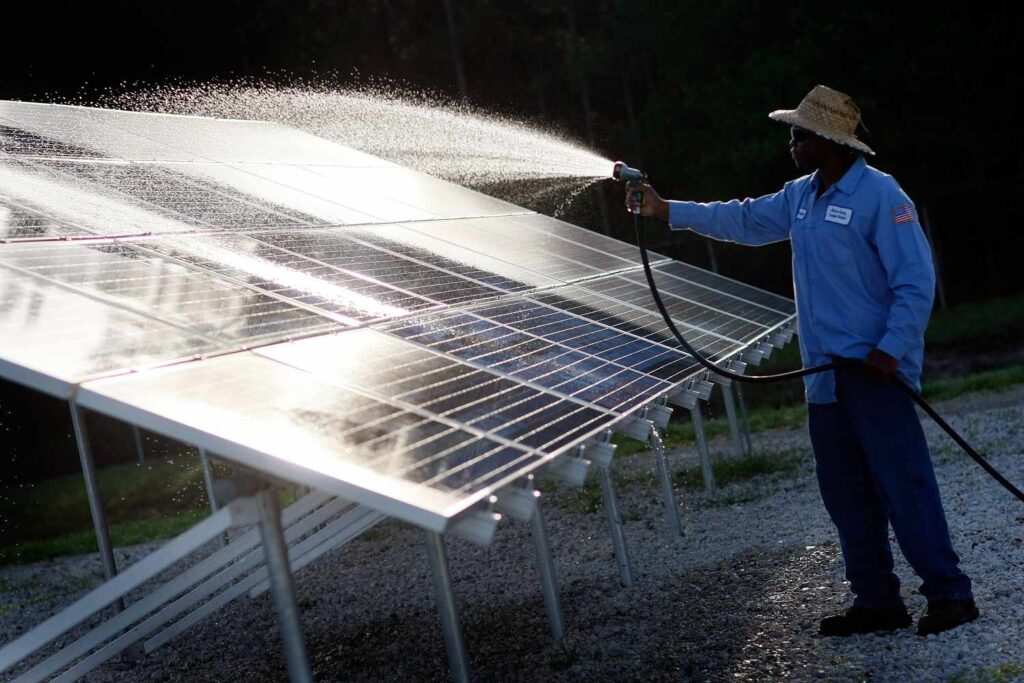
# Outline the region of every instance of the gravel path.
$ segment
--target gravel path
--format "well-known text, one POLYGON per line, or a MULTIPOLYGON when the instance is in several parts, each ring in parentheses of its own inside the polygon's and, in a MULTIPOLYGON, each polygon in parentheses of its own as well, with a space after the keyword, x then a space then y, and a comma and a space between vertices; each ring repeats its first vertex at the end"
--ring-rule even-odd
MULTIPOLYGON (((490 548, 449 540, 450 562, 473 673, 478 680, 763 680, 996 681, 1024 679, 1024 506, 993 482, 934 426, 925 422, 955 544, 973 581, 983 617, 955 631, 921 639, 908 630, 894 635, 822 640, 814 636, 819 617, 849 604, 835 534, 818 496, 807 436, 802 430, 755 434, 755 448, 792 465, 777 472, 723 487, 715 499, 685 488, 680 491, 687 537, 675 542, 665 535, 649 452, 618 459, 615 466, 636 581, 631 590, 619 586, 603 512, 591 490, 576 491, 544 482, 545 506, 569 635, 564 645, 550 642, 526 525, 503 522, 490 548)), ((296 575, 297 587, 315 675, 318 680, 446 680, 448 673, 444 647, 433 604, 422 534, 409 526, 390 521, 296 575)), ((240 600, 139 663, 110 663, 90 674, 92 681, 275 680, 285 679, 271 601, 267 597, 240 600)), ((93 585, 101 574, 95 555, 0 570, 0 642, 5 642, 93 585)), ((940 411, 1013 482, 1024 483, 1024 387, 1003 393, 973 395, 939 405, 940 411)), ((897 569, 910 610, 919 616, 925 607, 914 576, 897 551, 897 569)), ((692 464, 692 453, 672 453, 677 468, 692 464)), ((151 550, 151 546, 120 551, 129 560, 151 550)), ((726 458, 727 442, 712 444, 726 458)))

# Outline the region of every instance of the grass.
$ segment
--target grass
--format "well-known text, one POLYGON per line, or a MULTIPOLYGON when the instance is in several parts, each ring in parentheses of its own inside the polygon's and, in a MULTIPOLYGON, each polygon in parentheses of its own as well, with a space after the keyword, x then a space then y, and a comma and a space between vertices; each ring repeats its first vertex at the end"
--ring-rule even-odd
MULTIPOLYGON (((0 565, 29 563, 65 556, 96 552, 98 548, 93 530, 64 534, 48 539, 20 541, 10 546, 0 549, 0 565)), ((123 547, 165 538, 176 536, 204 519, 210 513, 207 508, 186 511, 169 517, 123 522, 110 525, 111 541, 114 547, 123 547)))
POLYGON ((934 313, 925 337, 926 347, 935 350, 956 348, 961 349, 990 348, 1006 344, 1018 344, 1024 337, 1024 294, 957 306, 947 311, 934 313))
MULTIPOLYGON (((716 460, 712 465, 716 482, 720 486, 738 483, 773 474, 791 475, 797 472, 803 463, 808 462, 811 457, 809 449, 791 449, 772 453, 755 453, 747 457, 716 460)), ((555 499, 556 503, 565 510, 580 514, 592 514, 598 512, 603 506, 602 492, 597 482, 591 477, 585 485, 555 499)), ((673 475, 673 483, 675 487, 696 491, 703 491, 703 476, 699 465, 677 470, 673 475)), ((649 473, 628 477, 620 475, 613 469, 611 473, 614 479, 616 489, 621 491, 639 485, 655 490, 656 480, 654 475, 649 473)), ((711 503, 717 506, 725 506, 749 502, 755 499, 755 494, 740 494, 716 496, 711 503)))
MULTIPOLYGON (((166 460, 151 460, 143 464, 129 464, 106 467, 97 471, 98 484, 101 491, 113 544, 123 546, 176 535, 194 524, 209 512, 199 461, 192 455, 166 460)), ((8 512, 0 536, 0 565, 29 562, 66 555, 96 551, 96 546, 83 479, 80 474, 71 474, 28 485, 17 485, 0 488, 0 499, 8 512)))
POLYGON ((1016 365, 1005 368, 977 373, 965 377, 940 379, 924 383, 921 394, 929 401, 945 401, 969 393, 984 391, 1004 391, 1024 383, 1024 365, 1016 365))
MULTIPOLYGON (((747 457, 723 459, 713 462, 712 466, 717 486, 725 486, 772 474, 791 474, 796 472, 801 464, 809 460, 811 452, 806 449, 793 449, 784 451, 769 453, 754 453, 747 457)), ((693 490, 703 490, 703 476, 699 466, 678 470, 673 478, 675 484, 680 487, 693 490)))

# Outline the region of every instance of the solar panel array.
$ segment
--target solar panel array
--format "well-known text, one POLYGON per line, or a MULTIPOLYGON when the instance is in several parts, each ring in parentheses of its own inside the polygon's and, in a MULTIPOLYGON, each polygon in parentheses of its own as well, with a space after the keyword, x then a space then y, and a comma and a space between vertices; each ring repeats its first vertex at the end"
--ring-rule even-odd
MULTIPOLYGON (((0 375, 145 427, 186 440, 226 457, 435 529, 505 485, 611 427, 694 376, 700 369, 677 349, 650 298, 634 247, 277 124, 0 101, 0 375)), ((671 313, 690 341, 712 358, 723 360, 792 321, 795 311, 790 300, 654 255, 658 283, 671 313)))

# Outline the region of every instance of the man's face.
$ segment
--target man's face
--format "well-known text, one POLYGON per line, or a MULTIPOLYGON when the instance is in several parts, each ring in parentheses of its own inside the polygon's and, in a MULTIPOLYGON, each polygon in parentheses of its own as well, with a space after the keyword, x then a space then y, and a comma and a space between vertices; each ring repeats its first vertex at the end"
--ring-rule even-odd
POLYGON ((823 164, 829 153, 833 143, 807 130, 793 126, 791 130, 790 149, 791 155, 798 169, 805 173, 810 173, 819 169, 823 164))

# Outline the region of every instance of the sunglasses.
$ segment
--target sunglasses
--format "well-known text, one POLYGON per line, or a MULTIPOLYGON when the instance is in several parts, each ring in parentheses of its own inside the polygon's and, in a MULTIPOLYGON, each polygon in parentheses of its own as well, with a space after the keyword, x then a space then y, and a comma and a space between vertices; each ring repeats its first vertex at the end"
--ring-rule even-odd
POLYGON ((791 140, 797 142, 803 142, 818 136, 807 130, 801 128, 793 127, 791 130, 791 140))

